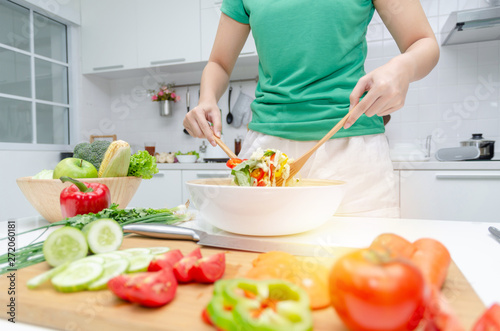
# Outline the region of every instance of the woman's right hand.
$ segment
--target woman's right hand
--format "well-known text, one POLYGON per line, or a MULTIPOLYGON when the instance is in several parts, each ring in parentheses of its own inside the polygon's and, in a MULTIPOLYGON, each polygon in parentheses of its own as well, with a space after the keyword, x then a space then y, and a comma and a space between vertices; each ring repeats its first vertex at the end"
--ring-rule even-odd
POLYGON ((209 103, 201 102, 194 108, 187 113, 183 121, 183 125, 190 135, 197 138, 205 138, 209 141, 211 145, 215 147, 216 143, 214 139, 214 135, 220 138, 222 126, 221 119, 221 111, 216 103, 209 103))

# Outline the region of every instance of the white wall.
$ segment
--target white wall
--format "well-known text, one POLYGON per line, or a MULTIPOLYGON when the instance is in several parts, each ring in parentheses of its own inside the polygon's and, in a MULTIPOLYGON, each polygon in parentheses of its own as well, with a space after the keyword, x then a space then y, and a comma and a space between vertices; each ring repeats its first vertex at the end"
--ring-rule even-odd
MULTIPOLYGON (((483 133, 485 138, 499 140, 500 136, 499 80, 500 54, 500 41, 493 41, 450 46, 441 46, 441 57, 437 66, 425 79, 411 84, 404 108, 394 114, 387 128, 387 136, 391 142, 407 141, 412 142, 423 142, 427 135, 433 134, 433 151, 442 147, 458 147, 460 141, 469 139, 472 133, 483 133), (489 89, 484 82, 492 82, 493 90, 489 89)), ((388 31, 377 14, 370 25, 368 33, 369 47, 369 54, 365 69, 369 71, 385 63, 400 52, 388 31)), ((451 11, 471 9, 488 6, 484 0, 420 0, 440 44, 443 39, 440 32, 451 11)), ((497 152, 500 147, 496 144, 497 152)))
MULTIPOLYGON (((411 84, 404 108, 393 114, 391 121, 387 127, 387 135, 391 143, 400 142, 414 142, 423 143, 427 135, 433 135, 433 152, 442 147, 457 147, 460 141, 470 138, 472 133, 481 132, 487 138, 496 140, 500 137, 499 81, 500 55, 500 41, 441 47, 441 57, 439 63, 429 76, 420 81, 411 84), (482 93, 479 97, 475 91, 479 88, 484 90, 483 81, 492 81, 496 87, 485 98, 482 93)), ((95 130, 108 133, 117 133, 119 137, 128 141, 136 148, 141 148, 145 140, 157 140, 157 151, 169 151, 197 149, 201 142, 182 133, 182 121, 186 111, 185 98, 186 88, 177 90, 183 100, 175 105, 174 113, 171 118, 161 118, 158 114, 158 104, 150 101, 145 95, 137 92, 150 88, 156 76, 146 73, 141 77, 127 80, 101 81, 97 78, 88 78, 83 87, 84 96, 94 98, 93 93, 100 88, 103 93, 100 107, 84 105, 83 112, 88 117, 103 116, 103 120, 91 120, 87 118, 82 124, 83 130, 95 130), (109 98, 103 95, 109 92, 109 98), (114 123, 108 125, 109 120, 114 123)), ((368 57, 365 70, 370 71, 383 64, 400 52, 377 13, 369 26, 368 37, 368 57)), ((439 41, 441 41, 440 31, 450 12, 458 10, 488 6, 484 0, 420 0, 439 41)), ((226 143, 232 147, 234 139, 237 135, 246 133, 244 127, 238 130, 226 125, 224 129, 226 143)), ((184 79, 183 74, 159 76, 167 82, 173 82, 184 79)), ((242 84, 244 92, 252 96, 256 84, 251 82, 242 84)), ((219 103, 225 119, 227 112, 227 91, 219 103)), ((196 104, 198 87, 191 87, 191 109, 196 104)), ((233 106, 239 92, 239 84, 233 86, 233 106)), ((86 139, 84 133, 81 138, 86 139)))
MULTIPOLYGON (((82 102, 81 118, 82 128, 80 136, 80 141, 88 141, 90 134, 106 135, 111 134, 117 134, 118 139, 122 139, 130 143, 134 151, 144 148, 144 141, 156 141, 156 152, 169 152, 198 150, 202 139, 197 139, 185 134, 183 130, 182 121, 187 111, 186 98, 187 87, 176 88, 176 93, 180 95, 181 101, 175 103, 171 117, 160 117, 158 102, 152 102, 147 94, 147 89, 158 89, 157 81, 182 85, 183 75, 171 75, 146 73, 142 76, 137 78, 108 81, 97 77, 85 77, 83 81, 83 89, 85 98, 82 102)), ((220 99, 219 106, 223 114, 223 137, 227 145, 234 149, 234 139, 245 134, 246 126, 242 126, 238 128, 227 124, 225 120, 228 110, 228 90, 220 99)), ((241 91, 250 96, 254 96, 255 82, 232 83, 233 91, 231 97, 231 104, 233 108, 241 91)), ((190 86, 189 89, 191 110, 197 104, 199 86, 190 86)), ((200 81, 198 77, 192 81, 200 81)))
POLYGON ((0 156, 0 222, 10 218, 18 218, 32 216, 38 214, 36 210, 31 206, 17 186, 16 179, 21 177, 32 176, 44 169, 54 169, 60 158, 60 152, 46 151, 1 151, 0 156))

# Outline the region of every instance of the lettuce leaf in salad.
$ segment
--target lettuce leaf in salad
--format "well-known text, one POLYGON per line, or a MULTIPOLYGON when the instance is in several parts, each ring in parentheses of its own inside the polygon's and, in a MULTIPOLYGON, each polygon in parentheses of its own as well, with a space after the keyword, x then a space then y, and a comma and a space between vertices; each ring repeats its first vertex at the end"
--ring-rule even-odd
POLYGON ((236 185, 241 186, 252 186, 252 181, 254 180, 250 175, 251 171, 256 168, 256 167, 259 162, 258 160, 246 160, 239 164, 235 167, 232 169, 231 173, 234 177, 234 181, 236 185))

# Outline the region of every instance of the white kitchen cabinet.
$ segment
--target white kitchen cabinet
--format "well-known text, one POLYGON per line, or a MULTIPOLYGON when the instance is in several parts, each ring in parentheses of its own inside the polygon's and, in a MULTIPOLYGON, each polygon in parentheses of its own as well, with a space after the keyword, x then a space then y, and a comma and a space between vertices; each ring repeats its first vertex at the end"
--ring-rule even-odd
POLYGON ((411 170, 400 172, 400 193, 401 217, 406 218, 473 221, 492 222, 500 222, 500 171, 479 171, 469 170, 465 171, 411 170))
MULTIPOLYGON (((201 57, 202 61, 208 61, 215 38, 221 14, 221 10, 222 0, 201 0, 201 57)), ((257 55, 255 43, 251 32, 239 56, 257 55)))
POLYGON ((104 1, 98 0, 85 0, 81 2, 82 66, 83 73, 92 73, 104 71, 130 69, 137 67, 137 28, 136 1, 131 1, 109 0, 104 1))
POLYGON ((182 197, 184 202, 191 198, 186 184, 187 181, 198 179, 213 178, 220 178, 229 177, 231 170, 182 170, 182 197))
POLYGON ((149 67, 153 66, 189 62, 197 62, 201 60, 200 41, 200 4, 199 0, 144 0, 137 3, 136 19, 138 23, 137 26, 137 36, 138 62, 139 67, 149 67))
POLYGON ((139 188, 129 204, 129 207, 136 208, 136 207, 153 208, 173 208, 185 202, 182 198, 182 191, 181 170, 161 170, 151 178, 153 179, 142 180, 139 188))

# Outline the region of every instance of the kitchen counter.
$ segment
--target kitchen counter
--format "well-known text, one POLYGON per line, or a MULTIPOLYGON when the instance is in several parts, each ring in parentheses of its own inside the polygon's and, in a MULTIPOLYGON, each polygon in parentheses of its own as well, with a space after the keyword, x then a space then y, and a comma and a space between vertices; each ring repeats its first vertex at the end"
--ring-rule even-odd
POLYGON ((224 163, 157 163, 158 170, 230 170, 224 163))
MULTIPOLYGON (((393 161, 393 166, 394 170, 500 170, 500 160, 476 161, 466 161, 442 162, 432 159, 428 161, 407 161, 399 162, 393 161)), ((158 163, 158 169, 161 170, 229 170, 224 163, 158 163)))
POLYGON ((434 159, 427 161, 415 161, 393 162, 393 166, 394 170, 500 170, 500 160, 472 161, 465 161, 443 162, 438 161, 434 159))
MULTIPOLYGON (((497 260, 500 255, 500 242, 488 232, 488 226, 498 226, 498 223, 428 220, 408 219, 332 217, 327 223, 315 230, 296 235, 278 237, 256 238, 261 240, 292 244, 297 243, 319 245, 323 251, 328 252, 328 247, 367 247, 378 234, 392 232, 400 235, 412 241, 422 237, 430 237, 441 241, 449 250, 453 259, 482 301, 487 306, 500 301, 500 283, 497 278, 500 273, 500 264, 491 262, 497 260)), ((194 220, 184 223, 183 226, 201 229, 208 232, 233 237, 239 237, 213 227, 197 217, 194 220)), ((16 220, 17 232, 47 224, 42 217, 31 217, 16 220)), ((18 238, 16 242, 18 248, 27 244, 38 234, 30 234, 18 238)), ((16 330, 43 330, 43 328, 17 323, 16 330)), ((0 222, 0 236, 5 237, 7 230, 7 222, 0 222)), ((0 320, 0 328, 4 329, 9 327, 6 320, 0 320)), ((7 244, 4 240, 1 244, 1 252, 5 253, 7 244)), ((22 306, 17 313, 22 314, 22 306)), ((41 239, 47 238, 47 232, 41 239)))

